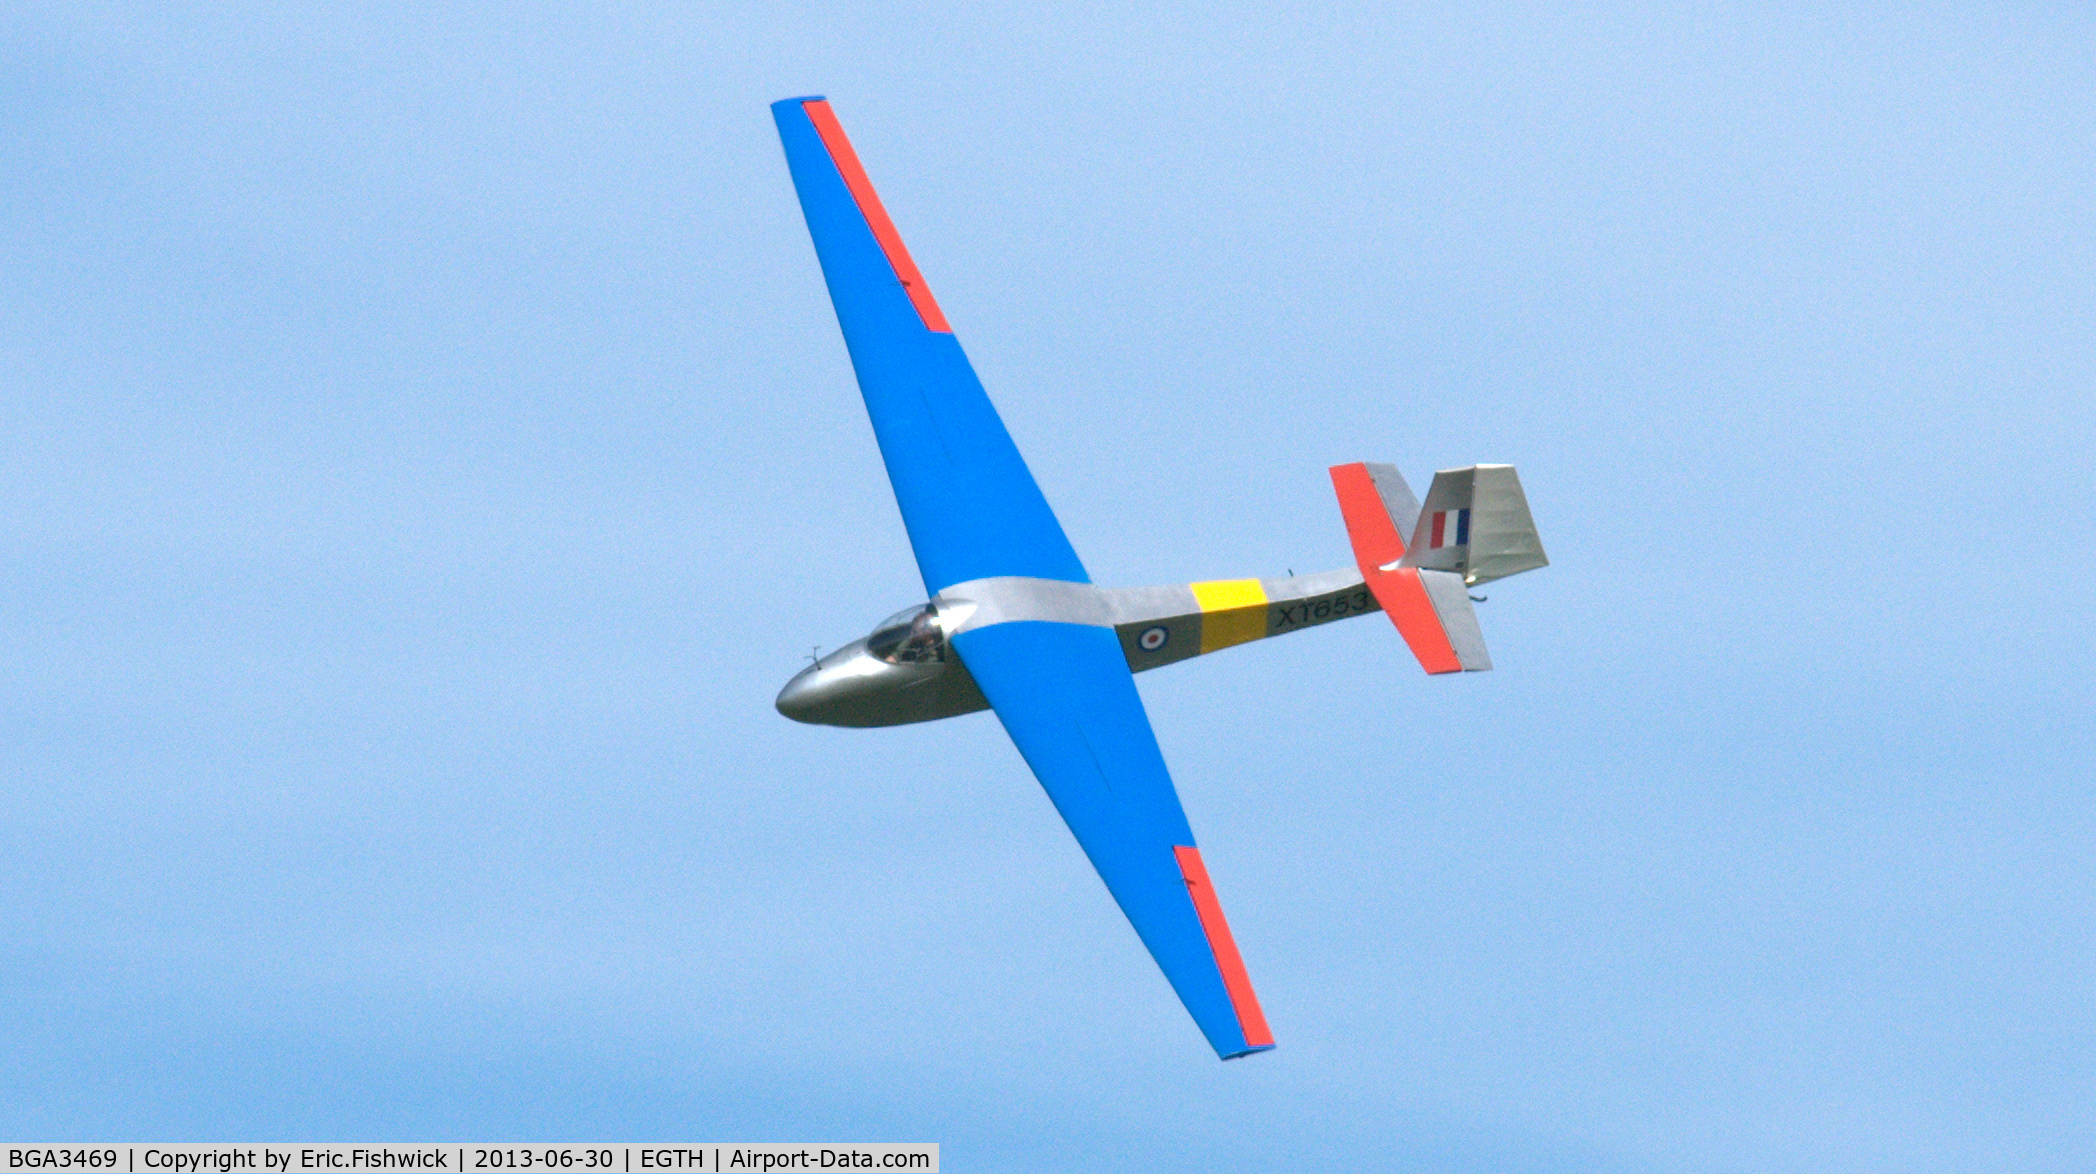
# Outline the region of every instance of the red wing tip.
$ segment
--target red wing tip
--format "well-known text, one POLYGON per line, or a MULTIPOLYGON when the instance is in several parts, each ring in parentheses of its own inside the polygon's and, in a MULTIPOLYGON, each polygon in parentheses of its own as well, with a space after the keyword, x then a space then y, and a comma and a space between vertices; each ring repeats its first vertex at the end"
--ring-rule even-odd
POLYGON ((1242 1051, 1231 1053, 1220 1057, 1225 1062, 1275 1050, 1277 1045, 1270 1044, 1250 1047, 1242 1051))
POLYGON ((803 107, 867 226, 927 331, 951 335, 951 328, 882 204, 836 115, 822 98, 803 99, 803 107))
POLYGON ((1242 1034, 1250 1051, 1272 1046, 1272 1037, 1214 891, 1198 847, 1187 845, 1173 848, 1199 923, 1206 937, 1242 1034))

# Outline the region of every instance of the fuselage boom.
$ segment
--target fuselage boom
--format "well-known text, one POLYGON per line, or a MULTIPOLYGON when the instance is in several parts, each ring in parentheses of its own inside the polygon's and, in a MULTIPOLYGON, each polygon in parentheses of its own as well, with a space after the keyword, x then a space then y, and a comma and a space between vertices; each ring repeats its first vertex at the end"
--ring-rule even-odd
POLYGON ((800 722, 852 727, 910 724, 984 710, 989 705, 950 642, 957 633, 997 623, 1032 621, 1087 624, 1114 628, 1131 672, 1141 672, 1220 649, 1381 610, 1358 569, 1269 580, 1229 580, 1159 587, 1105 589, 1057 580, 1015 578, 976 580, 949 587, 927 604, 898 613, 864 637, 821 657, 790 680, 775 701, 780 713, 800 722))

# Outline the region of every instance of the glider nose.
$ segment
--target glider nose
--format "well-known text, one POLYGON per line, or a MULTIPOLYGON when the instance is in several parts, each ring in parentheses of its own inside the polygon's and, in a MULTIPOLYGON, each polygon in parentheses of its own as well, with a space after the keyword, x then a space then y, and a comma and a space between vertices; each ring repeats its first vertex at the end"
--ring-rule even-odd
POLYGON ((823 688, 820 664, 811 664, 794 676, 779 693, 775 701, 775 708, 784 716, 798 722, 819 724, 819 714, 830 690, 823 688))
POLYGON ((988 705, 958 660, 892 663, 872 653, 863 639, 830 653, 795 674, 776 697, 775 706, 783 716, 801 723, 855 728, 906 724, 985 709, 988 705))
POLYGON ((862 711, 883 685, 891 685, 892 668, 867 654, 862 640, 828 654, 797 673, 780 692, 774 705, 782 715, 801 723, 847 726, 873 724, 862 711))

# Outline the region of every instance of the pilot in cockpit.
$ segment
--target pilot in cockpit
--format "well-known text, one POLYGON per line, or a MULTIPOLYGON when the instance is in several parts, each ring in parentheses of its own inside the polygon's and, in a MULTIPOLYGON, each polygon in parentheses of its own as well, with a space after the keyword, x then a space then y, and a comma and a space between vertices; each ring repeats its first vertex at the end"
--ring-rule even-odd
POLYGON ((945 662, 947 641, 935 607, 929 604, 897 613, 879 625, 867 640, 868 653, 883 661, 892 664, 945 662))

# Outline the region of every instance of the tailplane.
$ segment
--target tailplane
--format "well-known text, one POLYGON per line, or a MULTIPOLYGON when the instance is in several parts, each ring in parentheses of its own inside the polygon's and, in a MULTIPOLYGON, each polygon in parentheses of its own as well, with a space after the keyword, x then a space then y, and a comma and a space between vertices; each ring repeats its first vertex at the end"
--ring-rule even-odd
POLYGON ((1429 675, 1492 668, 1468 590, 1470 586, 1548 564, 1513 466, 1482 465, 1436 473, 1423 508, 1394 465, 1355 463, 1330 470, 1358 566, 1371 592, 1429 675))

